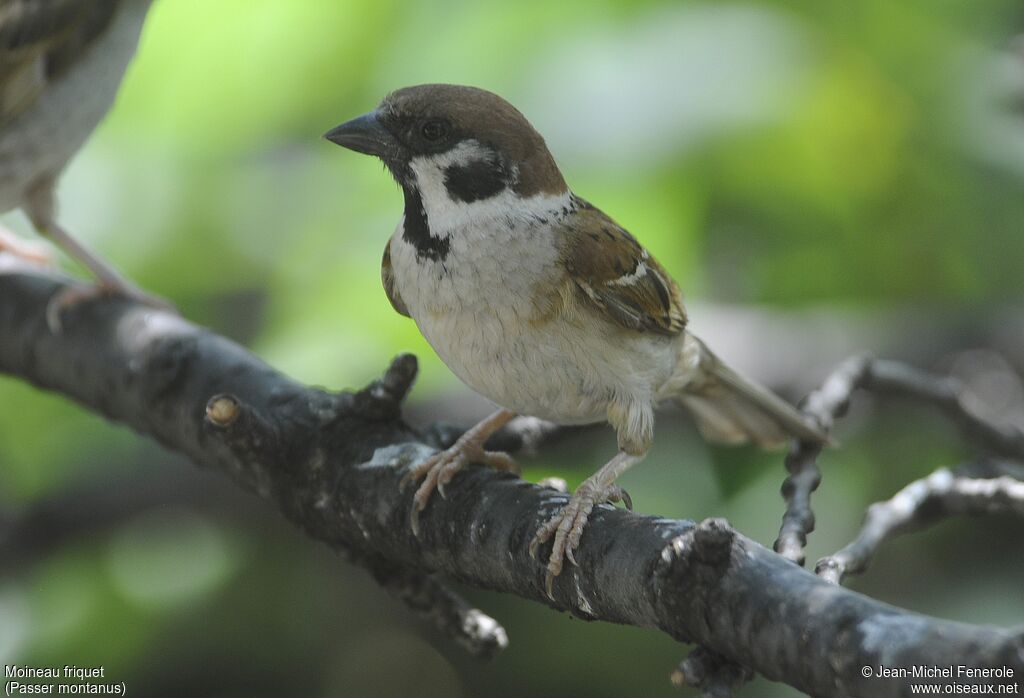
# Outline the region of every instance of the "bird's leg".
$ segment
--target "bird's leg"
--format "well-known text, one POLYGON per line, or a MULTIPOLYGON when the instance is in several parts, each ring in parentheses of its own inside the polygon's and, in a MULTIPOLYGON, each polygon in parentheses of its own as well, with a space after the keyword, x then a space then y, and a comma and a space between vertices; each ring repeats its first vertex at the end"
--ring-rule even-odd
POLYGON ((53 254, 45 244, 23 240, 0 226, 0 253, 7 253, 37 266, 50 267, 55 266, 55 260, 53 254))
POLYGON ((414 496, 411 524, 415 534, 419 535, 419 515, 426 506, 435 489, 444 497, 444 488, 465 465, 477 461, 495 469, 519 474, 520 470, 515 461, 507 453, 484 451, 484 445, 489 437, 516 416, 512 411, 501 410, 489 416, 467 431, 449 448, 434 455, 411 469, 402 479, 402 487, 411 482, 422 480, 414 496))
POLYGON ((627 492, 615 484, 615 480, 629 468, 642 460, 646 453, 631 454, 621 450, 615 457, 579 486, 565 507, 538 530, 531 542, 529 552, 535 558, 539 547, 555 536, 547 567, 546 588, 549 597, 553 598, 553 579, 560 574, 566 557, 575 566, 574 552, 578 546, 585 526, 594 507, 603 502, 615 503, 621 501, 631 510, 632 502, 627 492))
POLYGON ((122 296, 160 310, 174 310, 174 306, 166 300, 147 293, 121 275, 118 271, 91 251, 61 227, 55 220, 54 189, 55 181, 49 177, 38 182, 29 190, 23 203, 27 215, 39 233, 47 237, 66 253, 87 268, 96 278, 97 284, 90 287, 69 287, 55 295, 50 301, 47 310, 47 319, 51 329, 58 330, 60 326, 60 316, 62 312, 83 302, 107 295, 122 296))

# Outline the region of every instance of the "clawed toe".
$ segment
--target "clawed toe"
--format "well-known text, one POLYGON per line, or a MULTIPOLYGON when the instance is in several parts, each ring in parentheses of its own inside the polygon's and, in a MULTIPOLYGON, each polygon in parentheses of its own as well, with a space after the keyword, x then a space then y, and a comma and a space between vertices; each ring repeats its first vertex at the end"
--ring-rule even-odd
POLYGON ((633 512, 633 503, 631 497, 627 491, 617 485, 613 485, 609 490, 605 501, 612 503, 622 502, 626 509, 633 512))
POLYGON ((425 508, 433 488, 425 481, 417 490, 413 499, 413 504, 410 517, 410 526, 415 536, 418 537, 420 533, 419 520, 420 514, 425 508))
POLYGON ((576 560, 574 556, 574 548, 566 546, 565 557, 574 567, 579 567, 579 564, 576 560))
POLYGON ((539 548, 553 537, 554 539, 546 568, 545 585, 548 597, 553 600, 553 589, 554 579, 561 574, 566 560, 575 567, 580 566, 575 557, 584 530, 594 507, 601 502, 622 502, 632 511, 632 500, 625 490, 614 484, 600 487, 584 482, 563 509, 539 528, 530 543, 529 554, 536 559, 539 548))
POLYGON ((467 464, 467 459, 463 454, 459 454, 458 456, 440 464, 437 468, 438 473, 437 478, 436 489, 439 495, 443 498, 447 498, 445 487, 453 480, 455 476, 467 464))
POLYGON ((561 573, 564 559, 568 559, 572 565, 578 566, 574 554, 589 514, 594 505, 590 498, 578 492, 563 509, 540 527, 531 541, 529 548, 530 555, 536 559, 539 548, 554 536, 554 540, 546 568, 545 587, 548 597, 553 600, 553 589, 554 579, 561 573))
POLYGON ((465 458, 462 452, 452 448, 434 455, 410 470, 403 478, 400 485, 403 489, 413 482, 422 480, 419 485, 413 497, 413 504, 410 523, 415 536, 419 535, 419 515, 426 507, 435 489, 444 497, 443 486, 464 466, 465 458))
POLYGON ((531 541, 528 549, 529 555, 536 560, 538 551, 552 536, 562 518, 562 512, 559 512, 538 529, 531 541))
POLYGON ((437 453, 413 467, 404 475, 400 482, 400 486, 403 490, 415 481, 420 483, 413 497, 413 506, 411 514, 411 526, 415 535, 419 536, 419 517, 435 491, 443 498, 447 498, 446 487, 465 466, 472 462, 481 462, 495 469, 512 472, 518 472, 518 466, 512 458, 506 454, 498 452, 486 452, 474 441, 457 443, 447 450, 437 453))
POLYGON ((483 445, 492 434, 511 420, 516 415, 508 410, 499 410, 476 425, 460 437, 450 448, 435 454, 409 470, 400 481, 400 488, 404 490, 410 483, 422 480, 413 497, 413 505, 411 513, 411 527, 415 535, 419 537, 419 515, 426 507, 435 489, 442 497, 446 497, 445 488, 466 464, 478 461, 496 469, 517 472, 518 467, 508 454, 483 451, 483 445))
POLYGON ((521 475, 521 468, 515 459, 505 452, 483 451, 479 459, 487 466, 499 471, 511 473, 515 475, 521 475))
POLYGON ((432 469, 445 452, 439 452, 431 456, 425 460, 411 467, 400 480, 399 487, 403 490, 407 489, 409 485, 424 478, 428 472, 432 469))

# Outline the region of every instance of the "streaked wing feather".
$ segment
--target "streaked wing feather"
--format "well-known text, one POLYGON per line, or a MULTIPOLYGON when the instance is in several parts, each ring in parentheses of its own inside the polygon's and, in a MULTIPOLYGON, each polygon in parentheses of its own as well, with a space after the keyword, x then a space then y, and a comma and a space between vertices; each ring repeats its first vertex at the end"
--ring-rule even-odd
POLYGON ((562 261, 569 276, 584 298, 611 320, 627 329, 671 335, 681 332, 687 323, 681 293, 675 282, 633 236, 598 209, 586 205, 574 213, 564 226, 562 261))

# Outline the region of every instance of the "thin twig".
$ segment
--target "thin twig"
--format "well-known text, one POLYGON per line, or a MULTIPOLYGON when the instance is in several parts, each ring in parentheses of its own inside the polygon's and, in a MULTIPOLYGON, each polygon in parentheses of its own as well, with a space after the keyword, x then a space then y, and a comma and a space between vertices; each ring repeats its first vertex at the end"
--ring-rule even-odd
POLYGON ((451 638, 474 656, 484 659, 490 659, 509 645, 506 631, 497 621, 471 605, 434 575, 423 573, 402 565, 396 565, 381 558, 364 564, 369 568, 377 582, 421 616, 433 623, 445 636, 451 638))
MULTIPOLYGON (((821 483, 821 473, 816 461, 822 450, 822 445, 815 442, 799 441, 786 457, 785 466, 789 474, 783 482, 781 492, 786 502, 786 509, 777 539, 774 544, 774 550, 784 557, 802 566, 805 560, 805 549, 808 534, 814 530, 815 518, 810 503, 811 495, 821 483)), ((856 357, 845 361, 827 378, 819 389, 808 395, 803 406, 803 411, 818 424, 823 431, 829 434, 836 419, 844 414, 848 406, 852 393, 863 384, 871 363, 870 358, 856 357)))
POLYGON ((678 688, 685 686, 698 687, 701 691, 701 698, 731 698, 742 685, 753 677, 752 671, 704 647, 697 647, 678 666, 671 676, 672 684, 678 688))
MULTIPOLYGON (((902 396, 935 406, 961 427, 965 437, 992 454, 1024 460, 1024 432, 1015 427, 998 425, 981 417, 969 407, 962 384, 953 377, 935 375, 896 361, 856 357, 844 363, 826 380, 822 387, 808 396, 803 410, 826 431, 830 431, 835 420, 845 412, 853 392, 860 389, 884 396, 902 396)), ((789 473, 782 486, 782 493, 787 505, 779 535, 773 548, 782 555, 802 565, 804 561, 807 535, 814 530, 815 520, 810 504, 811 495, 821 483, 821 473, 816 461, 822 450, 818 444, 799 442, 787 456, 786 467, 789 473)))
POLYGON ((973 411, 965 398, 965 390, 961 382, 952 377, 935 375, 896 361, 875 359, 870 362, 862 388, 877 394, 904 396, 936 406, 963 430, 965 437, 995 455, 1024 460, 1024 431, 1009 425, 1003 426, 995 424, 983 418, 973 411))
POLYGON ((868 508, 864 524, 855 540, 834 554, 819 560, 815 567, 816 574, 833 584, 841 584, 848 575, 862 574, 867 569, 878 550, 887 539, 910 530, 919 529, 945 518, 957 515, 1008 513, 1024 516, 1024 481, 1007 474, 988 478, 972 477, 943 468, 920 480, 912 482, 887 501, 874 503, 868 508))

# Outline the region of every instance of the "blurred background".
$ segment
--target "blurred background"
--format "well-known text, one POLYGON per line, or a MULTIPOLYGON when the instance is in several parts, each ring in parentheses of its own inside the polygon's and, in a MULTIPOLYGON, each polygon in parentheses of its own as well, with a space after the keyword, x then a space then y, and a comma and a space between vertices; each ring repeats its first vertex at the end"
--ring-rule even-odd
MULTIPOLYGON (((505 2, 362 0, 156 0, 116 107, 65 175, 60 190, 61 221, 142 285, 176 303, 187 317, 228 335, 299 380, 336 389, 363 386, 400 350, 418 353, 423 371, 409 403, 409 421, 470 424, 490 408, 455 380, 408 321, 392 312, 378 281, 380 254, 402 211, 401 193, 377 163, 323 142, 322 132, 371 108, 393 88, 423 82, 464 82, 497 91, 518 106, 545 136, 572 187, 636 234, 679 281, 691 310, 691 326, 728 360, 796 400, 846 356, 869 351, 962 377, 986 414, 1024 427, 1024 40, 1024 7, 1019 0, 917 0, 694 2, 654 0, 522 0, 505 2)), ((583 622, 515 598, 467 590, 469 596, 510 631, 511 647, 491 664, 470 660, 324 546, 307 540, 266 505, 227 481, 61 399, 0 376, 0 658, 5 663, 102 665, 135 696, 672 695, 668 674, 689 649, 654 631, 583 622)), ((970 622, 1017 626, 1024 621, 1024 557, 1019 519, 953 520, 888 545, 854 589, 916 611, 970 622)), ((825 458, 808 560, 833 552, 855 536, 865 507, 919 477, 978 456, 941 417, 924 408, 859 398, 825 458)), ((682 413, 665 411, 650 458, 624 478, 639 511, 674 517, 725 516, 744 533, 771 546, 783 511, 781 455, 706 446, 682 413)), ((614 434, 599 428, 571 436, 525 458, 527 479, 559 475, 575 487, 614 451, 614 434)), ((741 695, 793 696, 790 688, 760 680, 741 695)), ((19 213, 2 222, 30 235, 19 213)))

